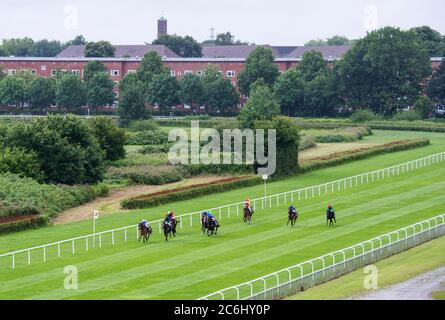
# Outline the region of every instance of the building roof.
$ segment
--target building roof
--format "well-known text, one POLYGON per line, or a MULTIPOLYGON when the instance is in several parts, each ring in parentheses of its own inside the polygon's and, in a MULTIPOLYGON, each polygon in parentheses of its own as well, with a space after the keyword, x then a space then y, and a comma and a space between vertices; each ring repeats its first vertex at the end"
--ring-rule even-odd
MULTIPOLYGON (((116 49, 115 54, 115 58, 136 57, 143 57, 146 53, 151 51, 155 51, 162 57, 172 58, 175 57, 179 57, 177 54, 164 45, 114 45, 113 47, 116 49)), ((55 57, 59 58, 75 58, 84 57, 85 45, 78 45, 76 46, 70 46, 61 52, 55 57)))
POLYGON ((303 46, 295 47, 294 50, 289 53, 286 57, 291 58, 303 58, 304 53, 312 50, 320 52, 326 60, 336 59, 340 59, 352 46, 342 45, 340 46, 303 46))
POLYGON ((279 57, 280 56, 279 52, 275 48, 268 45, 204 45, 202 52, 204 58, 247 58, 253 50, 254 51, 257 47, 264 47, 269 48, 272 50, 275 57, 279 57))

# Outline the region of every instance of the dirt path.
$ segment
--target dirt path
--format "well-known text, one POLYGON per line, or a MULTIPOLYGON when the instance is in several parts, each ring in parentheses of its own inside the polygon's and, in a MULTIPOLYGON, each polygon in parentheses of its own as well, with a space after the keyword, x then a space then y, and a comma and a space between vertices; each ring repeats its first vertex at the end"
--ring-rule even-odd
POLYGON ((374 292, 357 297, 351 298, 355 300, 433 300, 432 293, 435 291, 440 291, 445 290, 445 267, 440 268, 420 275, 404 282, 390 286, 386 288, 380 289, 374 292))
POLYGON ((121 211, 120 204, 121 201, 128 198, 168 190, 172 190, 193 185, 217 182, 228 178, 228 176, 203 176, 201 177, 195 177, 191 179, 187 179, 177 182, 158 186, 148 185, 132 186, 114 189, 110 191, 110 194, 106 197, 99 198, 78 207, 73 208, 60 213, 54 221, 54 224, 64 224, 91 218, 92 214, 94 210, 100 210, 101 215, 113 213, 121 211))

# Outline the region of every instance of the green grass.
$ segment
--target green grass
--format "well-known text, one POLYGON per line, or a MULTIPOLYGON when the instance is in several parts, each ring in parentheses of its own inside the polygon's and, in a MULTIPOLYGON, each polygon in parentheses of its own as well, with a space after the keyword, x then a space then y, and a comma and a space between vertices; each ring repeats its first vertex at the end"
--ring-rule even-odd
POLYGON ((437 291, 433 293, 433 298, 437 300, 445 300, 445 291, 437 291))
MULTIPOLYGON (((426 243, 414 248, 381 261, 374 264, 378 269, 378 287, 381 288, 405 281, 418 275, 435 269, 445 265, 445 256, 442 251, 445 245, 445 236, 426 243)), ((369 293, 363 286, 363 282, 366 275, 363 268, 349 274, 321 285, 311 288, 304 292, 299 293, 287 299, 294 300, 346 299, 363 294, 369 293)), ((433 295, 435 299, 445 299, 445 292, 435 292, 433 295)))
MULTIPOLYGON (((32 252, 32 265, 28 267, 26 254, 16 256, 16 270, 10 270, 10 260, 0 259, 0 299, 194 299, 220 289, 246 281, 399 228, 443 212, 445 183, 442 178, 445 173, 444 163, 403 175, 338 193, 323 199, 318 198, 306 200, 297 203, 301 216, 298 227, 293 230, 285 226, 286 206, 258 211, 253 225, 248 226, 232 215, 232 219, 223 216, 221 232, 217 237, 208 238, 200 235, 198 217, 193 219, 194 227, 190 228, 187 220, 175 240, 165 243, 155 227, 156 232, 148 245, 137 244, 134 233, 128 233, 129 242, 123 243, 123 234, 116 234, 117 246, 111 247, 111 238, 103 238, 103 249, 95 249, 85 252, 85 241, 76 242, 76 255, 71 255, 71 244, 62 245, 62 258, 57 260, 55 248, 48 250, 48 261, 43 263, 43 252, 32 252), (68 265, 76 265, 79 270, 79 290, 66 291, 63 287, 64 275, 63 268, 68 265), (328 230, 324 224, 324 210, 328 201, 333 202, 338 214, 338 226, 328 230)), ((268 194, 291 190, 394 165, 445 150, 445 142, 442 134, 424 133, 389 132, 377 131, 373 136, 364 138, 379 141, 394 138, 394 134, 400 134, 400 139, 426 137, 431 139, 432 145, 423 148, 379 156, 333 168, 324 169, 268 184, 268 194)), ((137 210, 105 216, 98 220, 97 231, 135 224, 142 218, 152 220, 162 218, 167 211, 173 209, 179 214, 240 201, 247 196, 253 198, 262 196, 264 191, 261 185, 161 206, 157 208, 137 210)), ((0 236, 0 253, 90 233, 92 232, 92 220, 72 223, 0 236)))

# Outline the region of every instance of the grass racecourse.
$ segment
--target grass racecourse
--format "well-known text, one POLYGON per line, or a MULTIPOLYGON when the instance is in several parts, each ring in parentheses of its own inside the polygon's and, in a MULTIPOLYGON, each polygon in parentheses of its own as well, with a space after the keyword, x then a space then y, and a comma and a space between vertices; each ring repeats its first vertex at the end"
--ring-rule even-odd
MULTIPOLYGON (((195 299, 221 289, 249 280, 399 228, 445 212, 445 162, 425 168, 330 195, 296 202, 300 217, 296 228, 286 227, 287 205, 256 211, 253 225, 245 225, 240 217, 223 218, 218 236, 209 238, 200 234, 198 216, 194 218, 193 228, 186 222, 176 238, 166 244, 157 229, 147 245, 141 244, 131 238, 128 242, 123 242, 123 235, 116 234, 116 245, 111 247, 111 239, 102 239, 103 246, 85 251, 85 240, 77 242, 75 256, 71 252, 71 244, 66 244, 62 249, 62 257, 58 260, 56 247, 47 250, 47 261, 43 262, 42 251, 33 252, 29 266, 27 252, 16 256, 16 269, 11 271, 11 258, 0 259, 0 299, 195 299), (78 290, 65 290, 64 285, 64 268, 70 264, 78 268, 78 290), (328 202, 332 202, 337 213, 337 225, 331 229, 325 226, 325 209, 328 202)), ((268 187, 268 194, 281 192, 318 184, 401 163, 445 150, 444 134, 432 133, 395 132, 375 131, 375 135, 367 138, 369 142, 422 137, 430 138, 432 145, 418 149, 383 155, 270 183, 268 187)), ((251 198, 261 197, 265 189, 260 185, 148 209, 137 210, 105 216, 98 220, 97 231, 105 230, 135 224, 143 218, 154 220, 163 217, 166 211, 173 209, 177 215, 217 206, 242 201, 247 195, 251 198)), ((92 220, 6 235, 0 237, 0 253, 92 233, 92 220)))

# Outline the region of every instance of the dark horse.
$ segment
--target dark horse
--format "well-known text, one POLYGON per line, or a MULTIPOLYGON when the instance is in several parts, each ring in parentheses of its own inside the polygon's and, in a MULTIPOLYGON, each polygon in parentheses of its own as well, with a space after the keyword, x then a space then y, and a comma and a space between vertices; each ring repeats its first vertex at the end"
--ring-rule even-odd
POLYGON ((211 235, 217 235, 218 227, 219 229, 220 225, 219 222, 215 219, 214 221, 207 219, 209 218, 204 217, 203 221, 202 228, 203 233, 205 233, 207 229, 207 234, 210 238, 211 235))
POLYGON ((146 243, 147 242, 149 238, 152 233, 152 229, 151 226, 148 226, 148 227, 143 224, 140 224, 138 228, 139 232, 139 243, 142 237, 144 243, 146 243))
POLYGON ((163 229, 166 241, 168 241, 168 236, 172 237, 172 234, 175 238, 176 236, 176 227, 177 225, 180 221, 176 219, 172 219, 170 223, 168 223, 165 221, 164 220, 163 229))
POLYGON ((332 209, 328 209, 327 212, 327 219, 326 223, 327 225, 329 221, 329 226, 333 226, 335 221, 336 224, 336 219, 334 210, 332 209))
POLYGON ((250 209, 246 207, 244 207, 243 212, 244 213, 243 220, 245 223, 249 223, 250 224, 252 219, 253 211, 254 210, 250 208, 250 209))
POLYGON ((290 222, 291 223, 291 227, 295 226, 296 222, 298 218, 298 213, 299 212, 288 209, 288 220, 287 224, 288 226, 290 222))

